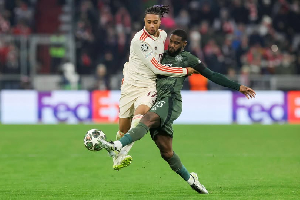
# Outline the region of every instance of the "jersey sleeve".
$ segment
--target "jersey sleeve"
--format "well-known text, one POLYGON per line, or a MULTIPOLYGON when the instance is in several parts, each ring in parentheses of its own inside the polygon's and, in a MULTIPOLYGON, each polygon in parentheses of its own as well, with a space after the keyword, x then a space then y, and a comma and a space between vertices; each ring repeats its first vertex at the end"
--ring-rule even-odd
POLYGON ((240 85, 240 84, 228 79, 223 75, 219 73, 212 71, 208 68, 195 56, 191 54, 190 56, 189 62, 190 66, 199 72, 199 73, 213 82, 222 86, 227 87, 234 90, 239 91, 240 85))
POLYGON ((202 63, 200 59, 197 57, 191 54, 188 54, 188 58, 189 66, 193 68, 194 68, 201 63, 202 63))
POLYGON ((145 42, 140 40, 135 40, 137 41, 133 41, 133 47, 134 51, 139 58, 141 59, 144 64, 148 67, 156 74, 175 77, 181 77, 187 75, 188 72, 186 68, 176 67, 169 67, 161 64, 155 59, 153 50, 149 44, 145 42))

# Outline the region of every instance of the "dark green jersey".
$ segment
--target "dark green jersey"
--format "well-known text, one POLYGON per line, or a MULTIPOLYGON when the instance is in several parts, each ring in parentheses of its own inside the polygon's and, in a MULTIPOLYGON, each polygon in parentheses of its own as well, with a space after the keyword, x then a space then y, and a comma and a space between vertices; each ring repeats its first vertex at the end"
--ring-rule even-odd
MULTIPOLYGON (((157 90, 157 98, 158 100, 165 97, 174 97, 179 100, 181 101, 181 97, 180 90, 182 89, 184 80, 188 76, 180 77, 172 77, 168 76, 158 75, 156 84, 157 90)), ((188 52, 184 51, 182 51, 174 57, 165 52, 162 59, 161 63, 164 65, 167 65, 171 67, 193 67, 199 64, 200 60, 195 56, 188 52)))

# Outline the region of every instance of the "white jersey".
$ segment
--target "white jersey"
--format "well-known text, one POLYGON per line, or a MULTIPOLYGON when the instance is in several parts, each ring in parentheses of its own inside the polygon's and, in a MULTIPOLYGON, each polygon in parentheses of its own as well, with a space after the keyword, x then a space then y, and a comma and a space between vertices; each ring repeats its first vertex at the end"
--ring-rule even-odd
POLYGON ((131 42, 130 51, 129 62, 125 63, 123 71, 124 77, 124 83, 130 84, 139 87, 148 87, 155 88, 156 84, 156 75, 159 74, 167 76, 177 77, 181 77, 187 75, 187 69, 179 67, 171 67, 160 64, 160 60, 164 52, 164 45, 167 35, 165 31, 161 30, 159 36, 155 37, 149 34, 144 27, 141 31, 137 32, 131 42))

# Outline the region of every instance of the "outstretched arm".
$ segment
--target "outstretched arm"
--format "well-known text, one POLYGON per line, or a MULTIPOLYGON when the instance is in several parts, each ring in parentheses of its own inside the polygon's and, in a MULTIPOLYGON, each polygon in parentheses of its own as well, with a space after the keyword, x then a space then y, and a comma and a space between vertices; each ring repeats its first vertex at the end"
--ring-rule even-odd
POLYGON ((248 99, 253 98, 255 98, 256 93, 255 92, 252 88, 242 85, 241 84, 239 91, 240 92, 245 95, 248 99))
POLYGON ((175 77, 180 77, 193 74, 194 72, 192 68, 172 67, 166 66, 161 64, 156 60, 154 56, 154 52, 150 45, 143 41, 134 41, 133 44, 134 51, 138 57, 142 60, 144 64, 148 67, 156 74, 175 77))
POLYGON ((248 99, 251 98, 255 98, 256 93, 255 92, 254 90, 246 86, 242 85, 239 84, 231 80, 230 80, 223 75, 219 73, 212 71, 206 67, 205 67, 203 63, 202 62, 193 67, 193 68, 202 75, 215 83, 232 89, 240 92, 245 95, 248 99))

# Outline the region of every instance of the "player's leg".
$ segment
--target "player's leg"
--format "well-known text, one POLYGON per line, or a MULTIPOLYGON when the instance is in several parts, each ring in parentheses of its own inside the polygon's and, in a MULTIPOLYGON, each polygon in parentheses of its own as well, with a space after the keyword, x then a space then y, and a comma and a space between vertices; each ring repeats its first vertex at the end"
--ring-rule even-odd
POLYGON ((160 124, 160 118, 156 113, 152 112, 147 112, 142 118, 136 127, 129 130, 128 133, 123 136, 119 141, 115 141, 114 143, 116 147, 116 150, 120 150, 121 148, 123 151, 123 147, 127 146, 131 144, 135 141, 139 140, 146 135, 150 128, 154 128, 159 126, 160 124))
POLYGON ((172 136, 169 134, 165 132, 160 132, 154 136, 154 140, 156 144, 160 151, 161 157, 168 163, 172 170, 176 172, 179 175, 186 181, 187 181, 190 186, 199 193, 207 194, 208 193, 204 186, 199 183, 197 175, 194 172, 190 173, 188 171, 182 163, 178 155, 173 151, 172 146, 172 136))
POLYGON ((168 99, 164 99, 155 103, 155 104, 151 109, 151 110, 144 115, 140 122, 136 127, 131 129, 119 140, 112 142, 114 143, 109 143, 100 139, 99 140, 103 147, 104 148, 108 151, 114 150, 119 151, 125 146, 132 143, 133 142, 140 139, 148 132, 150 128, 154 128, 158 127, 161 123, 161 119, 160 116, 163 116, 163 118, 167 118, 168 114, 167 110, 169 110, 169 108, 168 99), (161 113, 159 114, 155 113, 157 112, 161 113))
MULTIPOLYGON (((113 169, 115 170, 119 170, 130 165, 132 161, 132 157, 130 155, 126 155, 129 153, 124 151, 122 152, 121 150, 121 152, 116 154, 116 155, 113 159, 113 169)), ((116 139, 118 140, 124 136, 124 132, 125 133, 130 129, 131 119, 132 118, 119 118, 119 131, 117 132, 116 139)))
POLYGON ((99 143, 103 146, 101 147, 105 149, 109 152, 114 151, 120 152, 122 148, 131 143, 140 139, 148 132, 151 127, 158 127, 160 124, 160 118, 156 113, 152 112, 147 112, 143 117, 140 122, 136 127, 131 129, 119 140, 110 143, 102 139, 98 139, 99 143))
MULTIPOLYGON (((121 96, 119 106, 119 131, 117 132, 116 139, 123 137, 124 133, 125 133, 130 129, 131 123, 131 116, 133 115, 134 111, 134 102, 136 97, 132 94, 130 93, 131 89, 131 86, 127 85, 122 85, 121 92, 121 96)), ((118 170, 125 167, 129 166, 131 164, 132 158, 130 155, 118 153, 119 152, 109 151, 109 153, 114 155, 113 158, 113 169, 118 170)))
MULTIPOLYGON (((135 128, 139 123, 143 116, 144 115, 149 111, 156 99, 156 88, 151 88, 146 90, 144 89, 139 89, 140 91, 140 95, 136 100, 134 103, 134 115, 132 119, 131 126, 130 128, 135 128)), ((120 154, 125 155, 127 155, 134 143, 135 142, 131 142, 131 143, 124 146, 123 147, 120 153, 120 154)), ((127 131, 128 132, 123 132, 125 133, 129 132, 127 131)))
MULTIPOLYGON (((144 114, 150 109, 148 106, 144 105, 140 105, 134 112, 134 117, 132 118, 119 118, 119 130, 116 135, 116 140, 117 140, 121 139, 124 135, 126 133, 131 129, 129 128, 135 128, 140 121, 144 114)), ((126 150, 123 147, 122 152, 123 150, 128 152, 132 146, 132 144, 130 148, 128 148, 128 144, 126 150)))
POLYGON ((119 131, 118 131, 116 136, 116 140, 118 140, 124 136, 124 134, 128 132, 131 126, 131 118, 129 117, 125 118, 119 118, 119 131))
POLYGON ((124 134, 127 133, 130 128, 131 124, 131 119, 134 113, 134 104, 138 94, 134 92, 135 90, 133 86, 125 83, 124 84, 122 79, 121 92, 121 96, 119 102, 119 129, 116 135, 117 140, 122 137, 123 137, 124 134))
MULTIPOLYGON (((138 124, 143 116, 149 109, 149 107, 144 105, 140 105, 139 107, 146 107, 143 109, 139 109, 137 113, 136 111, 135 114, 131 121, 131 124, 129 128, 123 129, 123 130, 121 133, 120 130, 117 134, 117 135, 116 139, 119 140, 124 136, 124 133, 127 133, 130 129, 131 128, 135 128, 138 124)), ((132 143, 125 146, 121 149, 120 154, 121 155, 127 155, 131 149, 134 143, 133 141, 132 143)))

